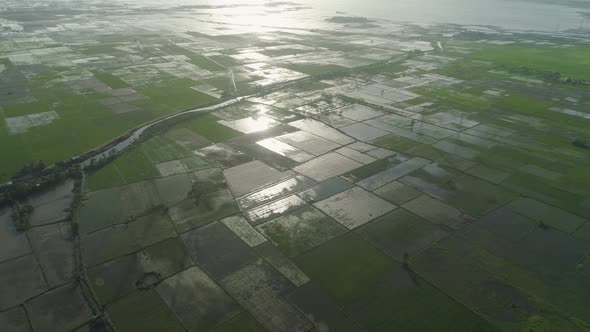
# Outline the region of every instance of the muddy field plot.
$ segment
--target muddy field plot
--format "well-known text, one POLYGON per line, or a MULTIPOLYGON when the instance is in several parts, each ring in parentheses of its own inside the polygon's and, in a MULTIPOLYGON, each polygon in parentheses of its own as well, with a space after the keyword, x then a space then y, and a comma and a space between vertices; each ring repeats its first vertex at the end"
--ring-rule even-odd
POLYGON ((27 315, 23 307, 17 307, 0 313, 0 329, 7 331, 23 332, 27 332, 31 330, 28 319, 27 315))
POLYGON ((191 181, 187 175, 182 174, 173 176, 161 178, 154 180, 155 185, 162 203, 169 206, 175 203, 179 202, 188 197, 193 187, 191 181))
POLYGON ((193 267, 167 279, 156 287, 156 290, 183 324, 186 329, 195 331, 200 330, 208 330, 241 311, 241 307, 201 270, 197 267, 193 267))
POLYGON ((158 295, 155 290, 147 290, 143 291, 137 291, 126 296, 107 306, 106 310, 115 327, 123 331, 185 331, 185 329, 175 316, 175 315, 162 299, 158 295))
POLYGON ((293 257, 325 242, 346 232, 345 228, 312 206, 307 206, 257 226, 257 229, 287 255, 293 257))
POLYGON ((30 254, 0 264, 0 277, 2 282, 0 284, 0 310, 5 310, 22 303, 26 300, 40 294, 49 289, 49 287, 43 276, 43 272, 34 255, 30 254))
POLYGON ((72 330, 87 322, 93 318, 93 313, 77 284, 71 283, 52 290, 27 302, 25 306, 30 314, 32 324, 34 330, 43 331, 66 330, 72 330))
POLYGON ((197 188, 198 192, 205 193, 209 193, 218 191, 227 188, 227 185, 221 169, 217 168, 210 168, 212 169, 207 169, 193 172, 189 173, 189 176, 193 185, 193 188, 197 188))
POLYGON ((229 275, 220 281, 221 285, 264 326, 270 331, 307 331, 313 327, 312 323, 305 318, 298 310, 282 298, 280 295, 290 290, 294 287, 288 280, 266 263, 259 260, 229 275))
POLYGON ((73 235, 70 223, 60 223, 56 224, 38 227, 31 229, 28 233, 29 238, 43 270, 48 283, 52 286, 62 285, 73 280, 75 268, 74 247, 73 235))
POLYGON ((411 257, 434 244, 449 234, 437 226, 432 224, 421 218, 402 209, 398 209, 375 220, 357 230, 359 234, 399 262, 411 257))
POLYGON ((473 220, 473 218, 463 213, 459 210, 451 206, 425 195, 424 195, 402 205, 403 208, 435 224, 440 225, 449 229, 457 229, 465 223, 473 220))
POLYGON ((211 193, 207 193, 196 197, 187 199, 175 205, 171 206, 168 210, 168 214, 172 220, 178 233, 182 233, 238 213, 239 209, 232 196, 229 190, 225 189, 211 193))
POLYGON ((257 256, 251 248, 221 222, 216 222, 193 231, 183 234, 182 238, 195 262, 200 266, 211 276, 215 279, 217 279, 257 259, 257 256))
POLYGON ((78 211, 76 218, 80 227, 80 233, 88 233, 114 225, 119 223, 124 222, 122 202, 120 192, 116 187, 111 189, 101 190, 86 194, 86 198, 83 202, 81 207, 78 211))
POLYGON ((156 283, 172 275, 190 267, 194 264, 183 243, 177 238, 173 238, 150 246, 139 252, 121 257, 108 262, 88 269, 88 277, 90 284, 99 300, 102 304, 107 304, 116 299, 135 290, 153 286, 156 283))
POLYGON ((99 231, 89 234, 81 239, 82 255, 84 262, 87 266, 92 266, 126 254, 132 253, 157 242, 177 236, 173 225, 167 215, 163 211, 159 211, 154 214, 143 217, 127 224, 118 225, 99 231), (109 243, 109 246, 105 247, 104 243, 109 243))

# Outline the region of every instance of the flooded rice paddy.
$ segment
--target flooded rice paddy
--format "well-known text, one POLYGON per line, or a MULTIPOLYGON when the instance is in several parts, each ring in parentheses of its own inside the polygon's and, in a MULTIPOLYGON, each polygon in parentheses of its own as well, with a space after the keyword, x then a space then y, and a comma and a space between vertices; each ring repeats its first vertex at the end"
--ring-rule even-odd
MULTIPOLYGON (((573 32, 542 34, 505 33, 492 28, 433 25, 428 28, 382 20, 338 22, 299 4, 258 2, 251 6, 142 3, 148 10, 129 15, 139 4, 119 5, 99 19, 84 8, 80 17, 42 7, 44 25, 33 17, 25 21, 17 11, 0 10, 0 70, 0 83, 13 92, 0 97, 0 147, 10 146, 10 159, 0 161, 1 169, 14 169, 20 160, 44 159, 43 153, 70 158, 135 127, 127 137, 84 162, 113 156, 115 160, 86 173, 78 206, 72 180, 22 201, 33 208, 28 230, 18 232, 10 208, 0 209, 0 330, 13 331, 397 331, 501 331, 535 330, 580 331, 589 330, 590 192, 588 151, 571 142, 590 140, 587 118, 590 95, 586 87, 547 81, 535 71, 513 73, 525 64, 580 79, 590 79, 587 72, 551 60, 565 49, 583 59, 589 41, 573 32), (253 23, 253 13, 267 12, 267 21, 253 23), (212 106, 197 106, 227 97, 212 106)), ((521 2, 505 8, 522 8, 521 2)))

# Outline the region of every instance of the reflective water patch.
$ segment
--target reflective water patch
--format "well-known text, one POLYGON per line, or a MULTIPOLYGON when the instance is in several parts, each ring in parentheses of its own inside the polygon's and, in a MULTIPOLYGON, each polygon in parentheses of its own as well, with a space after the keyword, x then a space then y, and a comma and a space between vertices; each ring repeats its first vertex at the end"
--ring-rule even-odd
POLYGON ((9 132, 11 135, 23 133, 27 132, 31 128, 50 124, 59 118, 59 114, 54 111, 45 112, 26 115, 22 116, 5 118, 5 122, 9 132))
POLYGON ((323 181, 333 177, 341 175, 363 166, 363 164, 336 153, 330 153, 311 160, 294 168, 295 171, 311 178, 317 181, 323 181))
POLYGON ((395 209, 396 206, 365 190, 356 187, 314 204, 314 206, 321 210, 349 229, 353 229, 365 224, 372 220, 381 216, 395 209))

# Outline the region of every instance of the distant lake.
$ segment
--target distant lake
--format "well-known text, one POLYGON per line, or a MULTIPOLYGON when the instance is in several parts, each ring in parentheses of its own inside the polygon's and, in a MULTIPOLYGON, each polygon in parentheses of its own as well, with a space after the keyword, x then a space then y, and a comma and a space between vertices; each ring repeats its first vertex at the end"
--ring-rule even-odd
MULTIPOLYGON (((336 15, 336 11, 345 12, 350 15, 389 19, 395 21, 403 21, 421 23, 449 23, 465 25, 492 25, 510 29, 551 31, 578 28, 584 19, 580 14, 581 9, 561 5, 541 4, 530 1, 525 2, 510 0, 296 0, 296 2, 304 3, 320 11, 326 15, 336 15)), ((590 20, 586 20, 585 26, 590 27, 590 20)))

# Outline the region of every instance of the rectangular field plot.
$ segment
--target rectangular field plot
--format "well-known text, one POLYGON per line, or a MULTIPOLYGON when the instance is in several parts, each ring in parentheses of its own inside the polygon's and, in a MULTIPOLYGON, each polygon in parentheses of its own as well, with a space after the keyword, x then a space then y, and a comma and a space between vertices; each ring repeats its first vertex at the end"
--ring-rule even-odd
POLYGON ((193 187, 190 179, 187 175, 183 174, 176 175, 162 178, 155 179, 154 182, 160 198, 161 198, 162 203, 168 206, 179 202, 187 198, 193 187))
POLYGON ((176 233, 170 220, 163 210, 155 213, 138 219, 128 224, 118 225, 99 231, 90 234, 82 238, 82 255, 87 266, 92 266, 114 258, 123 255, 136 251, 142 248, 165 239, 175 237, 176 233))
POLYGON ((360 186, 370 191, 374 190, 388 183, 398 179, 403 176, 413 171, 430 163, 430 161, 419 157, 415 157, 398 165, 376 174, 356 183, 360 186))
POLYGON ((293 170, 319 182, 344 174, 362 166, 363 164, 336 153, 328 153, 328 154, 318 157, 296 167, 293 170))
POLYGON ((418 277, 412 272, 398 266, 374 284, 357 299, 352 303, 345 305, 344 310, 348 315, 367 330, 382 331, 407 331, 411 330, 420 331, 448 330, 475 331, 497 331, 492 325, 463 305, 457 302, 418 277))
POLYGON ((233 194, 237 196, 241 196, 252 191, 273 183, 284 179, 294 174, 291 171, 281 172, 259 161, 254 161, 227 169, 224 171, 224 175, 233 194))
POLYGON ((220 221, 224 224, 246 243, 251 247, 253 247, 265 242, 266 242, 266 238, 259 233, 246 219, 239 215, 226 218, 220 221))
POLYGON ((193 184, 193 188, 196 188, 198 192, 203 193, 211 193, 217 191, 228 188, 222 170, 218 168, 212 168, 210 169, 200 170, 189 173, 189 176, 193 184))
POLYGON ((314 156, 306 152, 274 138, 269 138, 255 143, 275 153, 288 158, 296 162, 302 163, 314 158, 314 156))
POLYGON ((411 257, 427 248, 448 235, 448 233, 437 226, 432 224, 421 218, 402 209, 398 209, 375 220, 357 230, 359 234, 399 262, 403 261, 406 255, 411 257))
POLYGON ((452 229, 457 229, 463 224, 472 219, 468 216, 464 215, 460 210, 441 202, 426 195, 419 197, 402 205, 403 208, 435 224, 452 229))
POLYGON ((293 284, 298 287, 299 287, 309 282, 310 280, 289 258, 284 255, 273 245, 269 241, 255 247, 255 251, 278 271, 293 284))
POLYGON ((33 329, 38 330, 42 330, 50 326, 55 329, 62 330, 72 330, 93 318, 93 313, 82 293, 80 287, 75 283, 71 283, 52 290, 27 302, 26 307, 30 315, 33 329))
POLYGON ((310 154, 317 156, 324 154, 332 150, 337 149, 340 145, 337 144, 315 135, 304 131, 297 131, 292 133, 276 137, 275 138, 280 141, 302 150, 310 154))
POLYGON ((377 159, 367 154, 365 154, 355 150, 348 147, 344 147, 337 150, 335 151, 338 153, 358 162, 365 164, 371 164, 371 163, 376 161, 377 159))
POLYGON ((257 206, 294 192, 300 191, 314 184, 315 181, 300 175, 294 177, 263 189, 257 192, 252 193, 236 199, 242 210, 246 210, 253 207, 257 206))
POLYGON ((123 205, 120 192, 117 188, 113 188, 104 190, 93 192, 86 195, 87 198, 83 202, 81 207, 78 211, 76 218, 77 221, 80 226, 80 233, 87 233, 108 227, 125 221, 123 214, 123 205))
POLYGON ((209 223, 238 213, 239 209, 232 196, 229 190, 222 190, 211 193, 206 193, 194 198, 190 198, 170 207, 168 213, 174 224, 177 231, 181 233, 209 223))
POLYGON ((356 121, 363 121, 380 116, 384 115, 384 113, 367 106, 356 104, 346 106, 337 110, 343 117, 356 121))
POLYGON ((74 257, 74 244, 72 231, 69 223, 60 223, 51 225, 36 227, 28 231, 28 235, 33 248, 44 271, 47 282, 52 286, 61 285, 71 281, 74 277, 75 266, 74 257))
POLYGON ((207 272, 212 278, 217 279, 257 259, 255 252, 243 241, 221 222, 216 222, 190 232, 183 234, 182 238, 195 262, 207 272))
POLYGON ((540 317, 536 325, 543 327, 557 326, 559 330, 577 330, 581 328, 578 322, 565 316, 554 307, 549 305, 526 293, 523 289, 534 287, 530 282, 539 282, 529 278, 527 283, 519 279, 527 275, 517 271, 515 266, 503 265, 497 266, 498 261, 473 247, 466 244, 460 239, 451 237, 440 242, 435 246, 430 248, 412 260, 411 265, 413 270, 444 292, 468 306, 475 309, 486 319, 502 330, 514 330, 532 323, 531 317, 540 317), (490 268, 498 273, 503 273, 505 268, 510 268, 519 275, 513 275, 507 280, 498 278, 485 268, 490 268), (521 282, 519 289, 510 283, 514 277, 521 282))
POLYGON ((517 212, 538 222, 542 222, 547 225, 568 233, 574 231, 587 221, 584 219, 564 210, 543 203, 530 198, 519 198, 510 203, 510 206, 517 212))
POLYGON ((514 250, 520 241, 537 227, 535 222, 517 213, 509 207, 502 207, 481 218, 476 222, 463 228, 456 233, 459 236, 464 238, 468 241, 474 243, 495 255, 503 257, 508 257, 515 254, 514 250))
POLYGON ((458 170, 465 171, 477 165, 474 162, 458 156, 444 152, 427 145, 414 145, 404 151, 406 153, 417 156, 437 162, 443 165, 449 166, 454 168, 458 170))
POLYGON ((175 316, 175 315, 162 299, 158 295, 155 290, 150 289, 143 291, 137 291, 126 296, 107 306, 106 310, 115 327, 122 331, 185 331, 182 325, 175 316))
POLYGON ((337 303, 329 293, 314 282, 311 282, 298 288, 288 295, 287 299, 292 303, 315 325, 317 329, 325 329, 329 331, 341 331, 345 332, 362 331, 362 329, 354 322, 341 310, 341 306, 337 303))
POLYGON ((315 203, 314 206, 321 210, 349 229, 353 229, 363 225, 374 219, 379 217, 395 209, 396 206, 361 188, 355 187, 322 201, 315 203))
POLYGON ((344 127, 340 128, 343 132, 352 137, 360 141, 367 142, 371 141, 384 136, 388 135, 389 133, 388 131, 382 130, 364 123, 357 123, 344 127))
POLYGON ((284 253, 292 258, 312 248, 346 232, 346 229, 325 215, 315 208, 307 206, 257 226, 257 229, 263 234, 284 253))
POLYGON ((194 264, 189 254, 187 253, 183 243, 177 238, 174 238, 160 242, 134 254, 123 256, 111 261, 88 269, 87 273, 90 284, 98 298, 101 304, 107 304, 124 295, 134 291, 140 287, 150 287, 155 283, 189 267, 194 264))
POLYGON ((341 304, 350 303, 371 288, 388 273, 392 271, 397 265, 393 260, 364 240, 352 233, 348 233, 322 245, 297 257, 295 261, 302 271, 308 275, 313 282, 317 282, 321 287, 325 289, 341 304))
POLYGON ((315 135, 337 144, 342 145, 353 143, 354 139, 350 138, 349 136, 345 135, 340 132, 321 122, 315 120, 309 119, 305 119, 292 122, 288 124, 299 129, 315 135))
POLYGON ((197 267, 193 267, 165 280, 155 288, 158 293, 187 329, 192 330, 207 330, 217 325, 228 318, 233 316, 241 311, 241 307, 201 270, 197 267))
POLYGON ((322 200, 346 190, 354 187, 354 184, 339 177, 335 177, 320 183, 307 190, 303 191, 297 195, 308 203, 312 203, 322 200))
POLYGON ((363 166, 341 176, 351 182, 359 182, 363 180, 385 171, 389 169, 399 165, 411 159, 410 157, 400 154, 396 154, 363 166))
POLYGON ((298 311, 291 305, 279 296, 294 287, 287 279, 277 272, 269 265, 259 260, 235 272, 220 281, 222 286, 263 325, 270 331, 284 332, 288 331, 301 332, 307 331, 314 326, 298 311))
POLYGON ((373 193, 387 200, 392 203, 400 205, 408 201, 416 198, 422 195, 422 193, 398 181, 394 181, 377 189, 373 193))
POLYGON ((42 270, 34 255, 30 254, 0 264, 0 310, 3 311, 15 306, 21 304, 26 300, 42 293, 49 288, 44 278, 42 270))
POLYGON ((257 225, 265 221, 273 218, 283 214, 297 209, 305 205, 305 203, 302 199, 295 195, 291 195, 284 198, 255 208, 244 212, 245 217, 254 225, 257 225))
POLYGON ((0 330, 7 331, 23 332, 27 332, 31 330, 28 319, 27 315, 23 307, 17 307, 0 313, 0 330))

